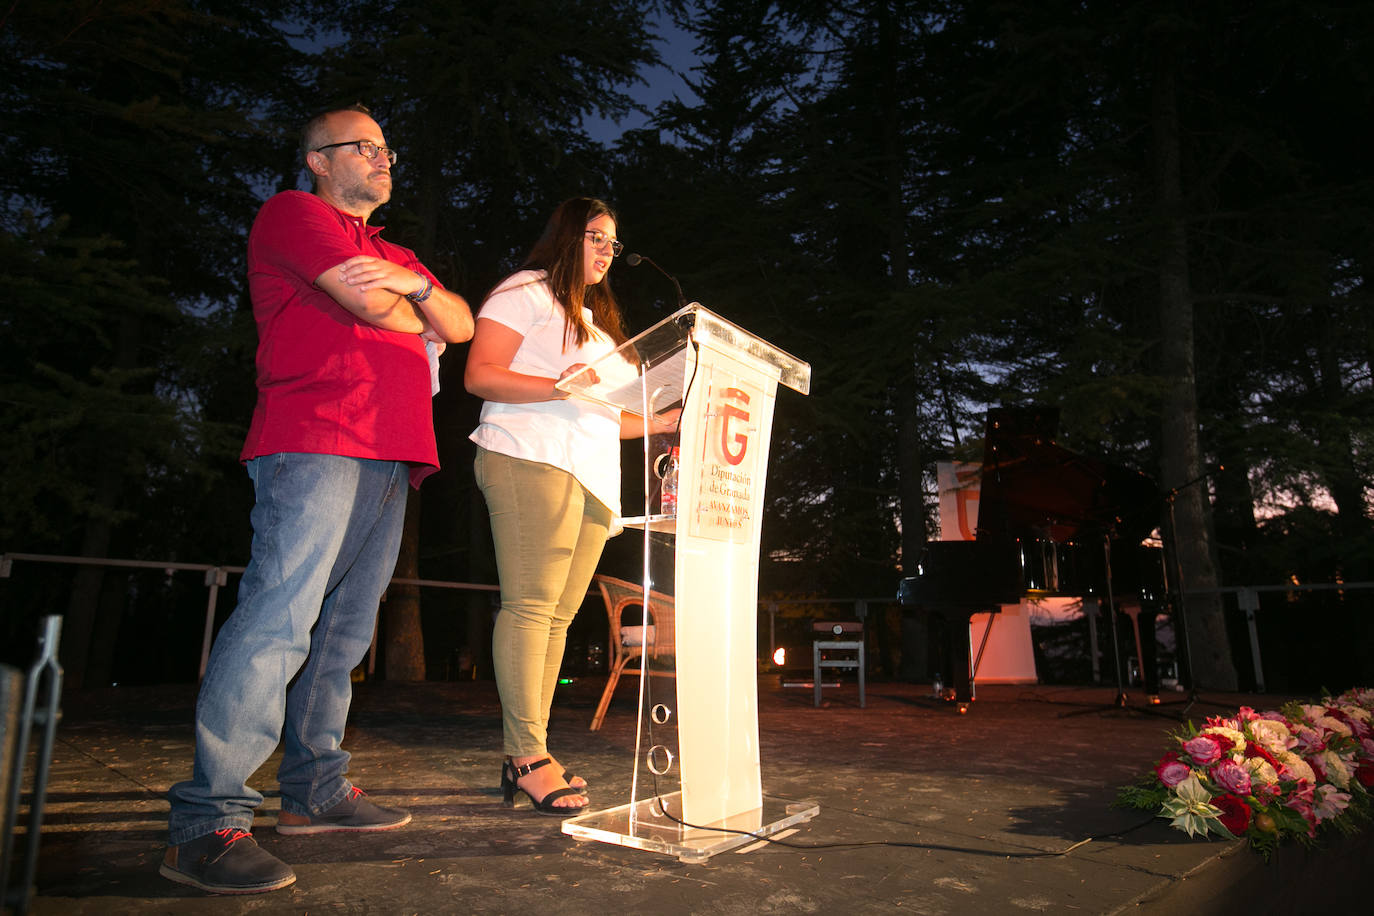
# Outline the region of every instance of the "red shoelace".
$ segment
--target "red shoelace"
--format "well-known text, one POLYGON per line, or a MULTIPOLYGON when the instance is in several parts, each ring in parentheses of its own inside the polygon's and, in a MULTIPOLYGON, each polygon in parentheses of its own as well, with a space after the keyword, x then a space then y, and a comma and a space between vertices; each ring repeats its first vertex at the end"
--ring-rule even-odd
POLYGON ((234 827, 229 827, 214 831, 214 834, 224 840, 224 845, 229 846, 238 841, 246 837, 251 837, 251 833, 240 828, 234 827))

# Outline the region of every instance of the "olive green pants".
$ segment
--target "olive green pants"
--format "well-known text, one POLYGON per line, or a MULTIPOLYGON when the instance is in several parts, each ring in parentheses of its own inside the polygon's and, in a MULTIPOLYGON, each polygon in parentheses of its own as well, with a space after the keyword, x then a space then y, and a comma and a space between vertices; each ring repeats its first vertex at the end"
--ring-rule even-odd
POLYGON ((546 753, 547 726, 570 623, 583 602, 606 541, 612 518, 611 510, 586 491, 570 473, 547 464, 510 457, 478 448, 475 463, 476 480, 486 499, 491 521, 500 586, 501 608, 493 630, 493 664, 503 711, 504 753, 511 756, 530 756, 546 753))

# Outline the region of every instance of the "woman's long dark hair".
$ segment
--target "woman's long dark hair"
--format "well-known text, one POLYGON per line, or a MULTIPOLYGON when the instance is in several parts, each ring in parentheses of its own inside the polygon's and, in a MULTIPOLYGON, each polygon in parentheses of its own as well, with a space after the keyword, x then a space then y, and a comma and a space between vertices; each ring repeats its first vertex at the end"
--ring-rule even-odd
POLYGON ((567 200, 559 205, 549 219, 540 237, 524 260, 521 269, 545 270, 553 295, 566 312, 568 328, 568 340, 579 346, 584 345, 592 332, 583 318, 583 306, 590 307, 595 326, 604 332, 618 345, 627 339, 619 306, 605 276, 595 285, 585 284, 584 245, 588 223, 606 214, 618 223, 615 214, 605 202, 593 198, 580 197, 567 200))

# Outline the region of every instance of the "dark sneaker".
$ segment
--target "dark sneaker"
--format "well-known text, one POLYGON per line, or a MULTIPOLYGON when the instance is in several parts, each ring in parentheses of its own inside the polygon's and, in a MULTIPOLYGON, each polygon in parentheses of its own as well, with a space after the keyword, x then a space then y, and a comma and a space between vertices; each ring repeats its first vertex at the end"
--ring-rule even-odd
POLYGON ((159 873, 173 881, 218 894, 248 894, 268 892, 291 884, 297 879, 291 867, 258 846, 249 832, 239 828, 225 828, 179 845, 169 846, 159 873))
POLYGON ((278 833, 292 835, 347 831, 351 832, 380 831, 401 827, 411 821, 411 814, 405 810, 382 807, 370 801, 362 790, 353 786, 344 800, 319 815, 303 815, 285 811, 280 812, 276 828, 278 833))

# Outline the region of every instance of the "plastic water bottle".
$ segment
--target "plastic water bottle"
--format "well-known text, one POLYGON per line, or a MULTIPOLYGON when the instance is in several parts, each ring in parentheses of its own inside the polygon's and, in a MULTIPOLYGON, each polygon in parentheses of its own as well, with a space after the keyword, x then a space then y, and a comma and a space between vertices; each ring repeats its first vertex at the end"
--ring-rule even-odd
POLYGON ((679 477, 679 451, 677 447, 672 447, 667 456, 662 477, 661 494, 661 510, 664 515, 675 517, 677 512, 679 477))
POLYGON ((942 695, 943 685, 940 674, 936 672, 933 678, 933 695, 939 697, 942 695))

